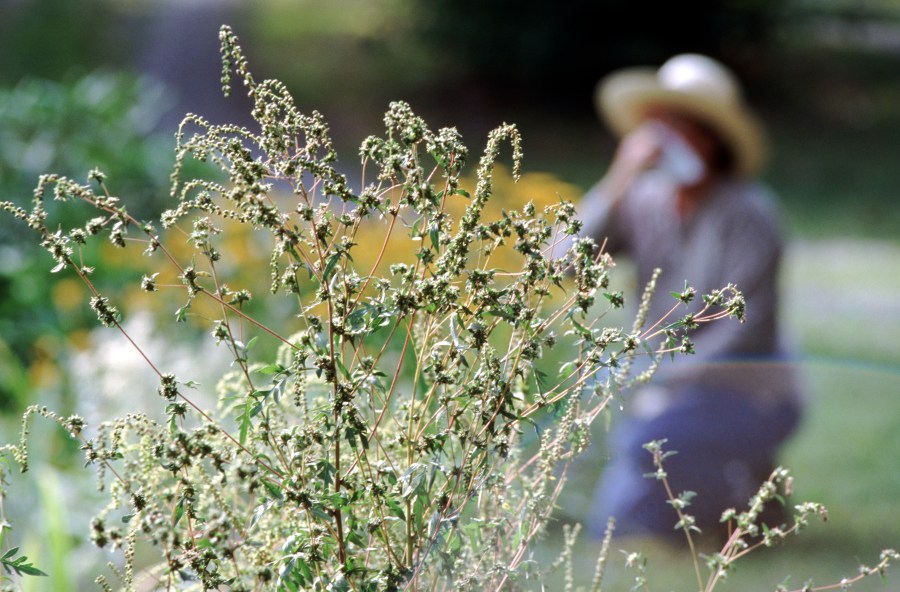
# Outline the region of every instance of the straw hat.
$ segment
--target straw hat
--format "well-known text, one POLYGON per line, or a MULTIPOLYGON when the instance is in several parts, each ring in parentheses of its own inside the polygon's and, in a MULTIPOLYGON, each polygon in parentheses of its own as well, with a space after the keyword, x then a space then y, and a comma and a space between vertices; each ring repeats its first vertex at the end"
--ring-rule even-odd
POLYGON ((735 171, 741 174, 753 174, 763 166, 766 149, 763 127, 757 117, 744 103, 741 86, 734 74, 722 64, 708 57, 697 54, 680 54, 669 59, 657 70, 644 67, 627 68, 610 74, 598 84, 595 96, 596 107, 612 131, 622 137, 641 123, 648 108, 662 106, 693 117, 708 125, 731 147, 735 160, 735 171))

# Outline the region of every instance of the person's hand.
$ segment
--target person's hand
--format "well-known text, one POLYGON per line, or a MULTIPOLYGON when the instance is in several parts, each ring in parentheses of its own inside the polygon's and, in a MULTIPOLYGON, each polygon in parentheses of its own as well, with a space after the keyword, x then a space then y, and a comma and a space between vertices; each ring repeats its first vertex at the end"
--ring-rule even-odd
POLYGON ((634 179, 642 172, 652 167, 658 161, 662 147, 662 139, 658 130, 652 125, 644 124, 627 135, 621 140, 609 169, 603 181, 605 191, 613 201, 617 202, 623 198, 634 179))
POLYGON ((663 139, 658 127, 651 122, 639 127, 630 133, 621 140, 610 168, 610 172, 622 177, 632 179, 641 172, 652 167, 660 156, 663 139))

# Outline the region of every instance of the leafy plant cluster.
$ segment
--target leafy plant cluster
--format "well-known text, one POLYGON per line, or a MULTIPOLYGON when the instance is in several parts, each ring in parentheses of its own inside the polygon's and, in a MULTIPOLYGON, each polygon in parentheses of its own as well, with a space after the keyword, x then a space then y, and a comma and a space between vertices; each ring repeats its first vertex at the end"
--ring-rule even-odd
MULTIPOLYGON (((50 170, 66 175, 80 174, 86 163, 101 167, 116 180, 118 191, 129 196, 133 214, 143 217, 159 215, 167 187, 167 176, 171 169, 171 136, 155 132, 164 112, 166 97, 163 89, 127 74, 97 71, 59 82, 26 76, 13 87, 0 89, 0 195, 28 195, 39 175, 50 170)), ((16 376, 22 373, 42 374, 41 364, 50 364, 53 351, 65 341, 65 334, 94 325, 89 310, 80 309, 69 294, 80 291, 75 278, 48 282, 43 251, 28 235, 28 229, 9 216, 0 217, 0 298, 5 304, 0 313, 0 409, 19 413, 25 408, 28 390, 16 376), (61 305, 57 308, 47 306, 48 293, 61 305)), ((50 216, 81 224, 86 223, 89 212, 75 204, 56 202, 48 205, 50 216)), ((116 264, 108 259, 93 278, 101 286, 118 283, 130 270, 127 264, 116 264)))
MULTIPOLYGON (((690 289, 676 296, 670 318, 646 320, 646 299, 631 330, 601 326, 596 311, 622 306, 622 294, 609 288, 610 258, 589 239, 576 237, 581 227, 571 203, 561 201, 540 211, 530 203, 489 220, 482 214, 493 192, 492 177, 503 143, 512 145, 513 175, 518 175, 522 143, 515 126, 504 124, 491 133, 477 167, 477 184, 471 195, 459 181, 470 154, 454 128, 433 131, 403 102, 392 103, 384 119, 385 132, 361 143, 361 191, 356 192, 338 169, 328 128, 320 113, 302 114, 280 81, 255 81, 231 29, 222 27, 223 89, 228 94, 235 76, 253 100, 258 130, 211 123, 189 114, 179 129, 171 195, 178 203, 153 223, 134 218, 97 169, 85 185, 58 175, 41 176, 30 211, 6 201, 1 206, 34 230, 54 261, 53 272, 77 275, 91 292, 90 306, 101 324, 124 333, 122 311, 91 282, 95 268, 85 257, 86 245, 104 237, 117 248, 142 251, 153 268, 140 281, 144 292, 181 294, 175 321, 200 316, 233 365, 216 386, 216 408, 202 407, 193 390, 206 389, 155 366, 164 421, 135 413, 100 424, 90 434, 83 419, 33 405, 24 417, 20 442, 0 449, 28 470, 28 425, 33 414, 56 422, 76 438, 110 500, 91 522, 90 538, 97 547, 121 550, 125 566, 113 568, 127 590, 152 585, 160 589, 301 590, 506 589, 541 581, 545 574, 530 555, 530 544, 545 530, 572 459, 589 446, 591 425, 630 380, 648 380, 652 371, 630 378, 630 361, 638 354, 656 359, 693 349, 687 332, 698 324, 743 314, 743 299, 732 285, 698 300, 690 289), (255 243, 270 245, 269 298, 228 282, 234 273, 222 248, 223 228, 234 223, 251 228, 255 243), (84 224, 67 227, 47 214, 46 198, 85 204, 95 212, 84 224), (183 176, 183 165, 191 159, 215 163, 228 181, 183 176), (414 257, 411 263, 382 261, 389 244, 399 240, 414 257), (543 365, 546 352, 565 347, 566 364, 554 368, 543 365), (261 322, 260 307, 289 311, 276 323, 261 322), (159 561, 143 566, 136 557, 151 548, 159 561), (357 242, 373 229, 380 229, 381 243, 357 242), (519 264, 513 269, 495 267, 499 254, 519 264), (449 213, 454 202, 466 204, 458 219, 449 213), (186 255, 176 245, 185 240, 192 247, 186 255)), ((38 570, 12 549, 3 557, 5 567, 26 575, 38 570)), ((570 559, 577 530, 569 530, 562 563, 570 559)), ((594 589, 599 589, 605 552, 599 561, 594 589)), ((113 589, 105 575, 97 577, 100 588, 113 589)))

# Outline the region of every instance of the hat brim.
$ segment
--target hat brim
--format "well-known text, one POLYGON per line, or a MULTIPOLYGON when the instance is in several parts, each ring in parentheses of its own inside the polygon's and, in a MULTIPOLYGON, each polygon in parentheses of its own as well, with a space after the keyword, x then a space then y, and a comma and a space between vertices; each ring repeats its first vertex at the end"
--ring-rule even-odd
POLYGON ((598 84, 595 95, 595 106, 613 133, 621 137, 638 127, 645 118, 649 109, 662 106, 696 118, 719 134, 720 138, 728 144, 733 152, 736 172, 745 175, 757 173, 765 163, 766 141, 762 125, 756 116, 743 105, 735 105, 709 99, 696 94, 677 91, 661 87, 656 76, 656 71, 648 68, 633 68, 612 74, 598 84))

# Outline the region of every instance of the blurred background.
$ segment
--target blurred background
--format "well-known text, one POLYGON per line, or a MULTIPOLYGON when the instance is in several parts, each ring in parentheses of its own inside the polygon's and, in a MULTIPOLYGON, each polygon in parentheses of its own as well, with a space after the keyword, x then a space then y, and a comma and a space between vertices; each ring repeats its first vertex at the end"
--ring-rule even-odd
MULTIPOLYGON (((488 131, 505 121, 520 125, 524 138, 526 181, 503 199, 516 200, 549 188, 572 200, 603 174, 615 144, 594 113, 591 93, 600 76, 620 66, 659 64, 676 52, 710 53, 734 69, 745 84, 747 97, 769 125, 773 153, 764 177, 779 196, 791 240, 784 273, 783 315, 804 353, 803 364, 812 392, 809 414, 782 459, 796 476, 796 499, 826 503, 832 516, 781 550, 752 557, 728 584, 727 590, 771 589, 791 573, 796 588, 809 578, 824 584, 854 573, 858 561, 874 563, 881 547, 900 547, 900 243, 900 7, 895 0, 703 0, 653 5, 628 1, 452 0, 169 0, 0 0, 0 199, 26 204, 39 174, 52 171, 83 180, 92 167, 101 167, 137 216, 150 217, 166 208, 175 129, 185 113, 195 112, 216 123, 250 124, 246 99, 221 97, 217 30, 222 23, 233 26, 256 77, 283 79, 303 110, 319 109, 331 125, 342 168, 355 180, 359 142, 382 129, 381 118, 390 100, 405 99, 432 127, 457 126, 474 154, 482 150, 488 131)), ((122 396, 145 371, 106 333, 96 333, 81 285, 74 277, 50 277, 47 254, 23 245, 26 229, 5 216, 0 219, 0 441, 16 440, 22 409, 34 402, 97 419, 123 412, 122 396)), ((66 575, 32 589, 79 590, 91 568, 109 559, 81 542, 95 504, 75 446, 49 426, 34 426, 40 440, 30 484, 17 477, 5 507, 29 556, 45 571, 66 575)), ((559 511, 559 522, 581 520, 601 463, 590 455, 582 459, 559 511)), ((651 578, 677 589, 693 575, 681 554, 648 547, 651 578)), ((199 346, 171 349, 153 327, 152 312, 134 315, 130 330, 145 337, 170 366, 187 365, 199 346)), ((113 259, 97 280, 112 287, 136 273, 128 261, 113 259)), ((147 393, 129 394, 129 405, 156 406, 155 380, 148 374, 147 393)), ((577 559, 591 575, 598 545, 585 540, 577 559)), ((628 590, 631 575, 614 566, 612 583, 628 590)), ((558 534, 552 528, 545 547, 548 558, 558 534)), ((857 589, 885 590, 877 580, 857 589)), ((900 590, 899 570, 887 587, 900 590)), ((629 288, 626 264, 619 280, 629 288)))

